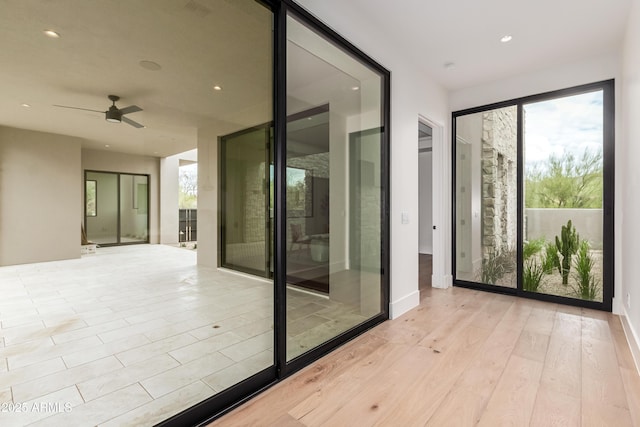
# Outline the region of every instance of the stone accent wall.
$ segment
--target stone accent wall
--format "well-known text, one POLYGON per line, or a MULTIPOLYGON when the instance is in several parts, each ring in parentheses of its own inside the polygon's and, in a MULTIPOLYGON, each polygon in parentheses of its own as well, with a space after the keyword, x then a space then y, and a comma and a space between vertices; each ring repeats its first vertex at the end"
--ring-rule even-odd
POLYGON ((517 155, 516 138, 517 128, 516 117, 517 111, 515 107, 509 107, 483 113, 482 151, 481 156, 482 172, 482 236, 483 258, 487 259, 491 254, 497 254, 514 250, 516 245, 517 213, 517 155))

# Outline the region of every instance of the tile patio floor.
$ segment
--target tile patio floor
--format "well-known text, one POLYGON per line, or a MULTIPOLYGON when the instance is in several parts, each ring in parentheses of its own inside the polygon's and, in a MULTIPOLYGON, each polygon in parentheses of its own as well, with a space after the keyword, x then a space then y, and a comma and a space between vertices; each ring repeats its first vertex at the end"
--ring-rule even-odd
MULTIPOLYGON (((137 245, 97 249, 97 253, 80 259, 6 267, 0 267, 0 384, 0 426, 49 426, 54 424, 80 426, 152 425, 273 364, 273 288, 268 281, 196 266, 196 254, 192 251, 164 245, 137 245)), ((322 297, 288 289, 288 328, 289 358, 299 354, 330 337, 364 320, 354 309, 322 297)))

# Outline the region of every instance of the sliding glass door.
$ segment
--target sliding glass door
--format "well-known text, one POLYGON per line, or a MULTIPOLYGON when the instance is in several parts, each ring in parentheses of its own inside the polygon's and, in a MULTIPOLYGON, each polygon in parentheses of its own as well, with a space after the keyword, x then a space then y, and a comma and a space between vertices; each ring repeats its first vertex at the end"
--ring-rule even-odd
POLYGON ((354 331, 368 322, 378 321, 386 316, 385 293, 387 284, 388 240, 387 230, 388 148, 385 121, 386 76, 383 71, 367 64, 351 52, 341 47, 333 40, 313 29, 295 13, 287 16, 287 106, 285 167, 278 170, 284 186, 286 221, 282 222, 286 241, 286 357, 289 362, 354 331))
POLYGON ((607 310, 611 309, 613 290, 613 190, 614 156, 613 81, 607 81, 454 113, 455 140, 454 145, 454 268, 455 284, 514 293, 524 296, 607 310))
POLYGON ((108 172, 85 171, 85 224, 88 241, 102 245, 114 245, 134 243, 149 243, 149 179, 148 175, 127 174, 108 172))

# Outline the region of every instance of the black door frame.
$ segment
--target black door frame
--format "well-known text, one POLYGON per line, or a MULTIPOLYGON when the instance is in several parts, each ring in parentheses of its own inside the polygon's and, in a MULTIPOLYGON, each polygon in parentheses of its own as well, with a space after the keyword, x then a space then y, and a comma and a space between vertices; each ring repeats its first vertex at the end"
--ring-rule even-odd
POLYGON ((611 79, 543 93, 453 112, 452 117, 452 175, 451 197, 452 205, 451 217, 452 229, 452 273, 454 286, 462 287, 512 295, 549 302, 611 312, 615 286, 614 273, 614 214, 615 192, 615 80, 611 79), (523 245, 523 170, 524 162, 523 143, 524 139, 523 108, 525 104, 592 92, 602 89, 603 95, 603 295, 603 302, 598 302, 533 292, 524 291, 522 287, 523 259, 522 249, 523 245), (517 254, 517 285, 516 289, 456 279, 456 119, 461 116, 513 106, 517 107, 517 254))

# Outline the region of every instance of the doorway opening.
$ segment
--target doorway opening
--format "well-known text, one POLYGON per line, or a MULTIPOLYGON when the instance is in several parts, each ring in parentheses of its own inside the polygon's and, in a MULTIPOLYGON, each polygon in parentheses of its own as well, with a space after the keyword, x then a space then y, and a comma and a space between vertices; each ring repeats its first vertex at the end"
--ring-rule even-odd
POLYGON ((433 162, 432 158, 433 150, 433 130, 430 126, 419 120, 418 126, 419 192, 419 289, 421 293, 430 290, 432 285, 433 243, 433 162))

